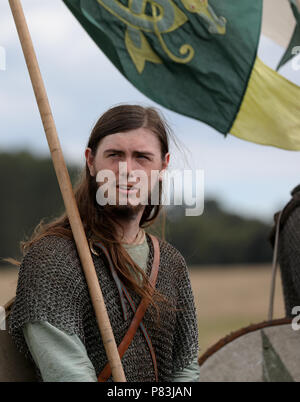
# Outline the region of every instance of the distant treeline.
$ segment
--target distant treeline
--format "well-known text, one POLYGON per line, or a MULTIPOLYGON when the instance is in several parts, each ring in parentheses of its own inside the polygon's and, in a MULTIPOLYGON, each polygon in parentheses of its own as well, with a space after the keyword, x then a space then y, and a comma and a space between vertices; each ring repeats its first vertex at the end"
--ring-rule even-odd
POLYGON ((204 212, 201 216, 193 217, 185 217, 183 208, 175 207, 169 213, 170 217, 167 221, 166 226, 166 237, 169 242, 180 250, 184 256, 188 264, 228 264, 251 263, 270 263, 272 259, 272 250, 268 240, 270 230, 270 226, 256 219, 249 219, 224 211, 216 200, 205 200, 204 212))
MULTIPOLYGON (((0 258, 7 257, 21 257, 19 242, 30 236, 33 230, 43 217, 45 222, 63 213, 64 207, 52 161, 47 157, 37 157, 25 151, 16 153, 0 153, 0 184, 1 188, 0 211, 0 258)), ((70 176, 73 183, 78 173, 78 166, 68 166, 70 176)))
MULTIPOLYGON (((244 263, 257 263, 270 262, 272 257, 272 251, 267 239, 270 230, 269 226, 255 219, 247 219, 224 211, 215 200, 206 200, 204 214, 198 217, 185 217, 183 207, 168 208, 166 226, 166 239, 181 251, 188 264, 221 264, 244 263)), ((64 208, 52 162, 48 157, 37 157, 27 152, 27 151, 15 153, 0 152, 0 183, 1 189, 0 212, 0 258, 9 257, 20 258, 19 242, 31 235, 35 226, 44 218, 46 222, 59 215, 63 212, 64 208)), ((73 185, 81 169, 74 165, 67 165, 73 185)), ((8 265, 0 261, 0 265, 8 265)))

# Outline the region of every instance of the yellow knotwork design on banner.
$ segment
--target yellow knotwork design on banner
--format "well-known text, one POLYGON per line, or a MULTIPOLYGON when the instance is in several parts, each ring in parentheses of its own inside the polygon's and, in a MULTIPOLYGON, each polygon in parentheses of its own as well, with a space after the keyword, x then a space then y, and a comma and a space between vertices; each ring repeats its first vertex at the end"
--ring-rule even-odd
MULTIPOLYGON (((162 63, 161 59, 155 52, 148 42, 143 32, 151 32, 156 35, 162 48, 171 60, 178 63, 188 63, 193 59, 195 52, 193 48, 190 44, 181 44, 179 52, 183 57, 176 56, 167 46, 163 38, 163 34, 168 34, 176 30, 188 21, 188 16, 175 4, 173 0, 128 0, 128 7, 117 0, 97 0, 100 5, 126 25, 125 40, 125 46, 139 74, 143 72, 146 60, 153 63, 162 63), (150 16, 149 9, 153 12, 150 16)), ((198 14, 208 27, 209 34, 225 34, 226 30, 226 21, 224 17, 217 17, 211 6, 208 4, 208 0, 180 0, 187 11, 198 14)))

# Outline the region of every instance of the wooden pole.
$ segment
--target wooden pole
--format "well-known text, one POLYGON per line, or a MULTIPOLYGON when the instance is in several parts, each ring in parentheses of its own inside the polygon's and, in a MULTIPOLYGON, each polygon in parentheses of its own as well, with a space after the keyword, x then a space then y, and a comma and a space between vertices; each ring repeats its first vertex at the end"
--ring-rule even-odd
POLYGON ((280 222, 283 210, 281 210, 278 216, 276 225, 275 238, 273 254, 272 269, 271 289, 270 290, 269 308, 268 315, 268 321, 271 321, 273 318, 274 300, 275 296, 276 278, 278 263, 278 244, 279 240, 280 222))
POLYGON ((125 382, 126 380, 117 347, 114 337, 101 290, 82 223, 74 195, 68 171, 64 159, 49 102, 28 28, 20 0, 9 0, 10 6, 18 33, 37 102, 57 177, 67 214, 88 286, 96 317, 109 363, 110 363, 114 381, 121 382, 125 382))

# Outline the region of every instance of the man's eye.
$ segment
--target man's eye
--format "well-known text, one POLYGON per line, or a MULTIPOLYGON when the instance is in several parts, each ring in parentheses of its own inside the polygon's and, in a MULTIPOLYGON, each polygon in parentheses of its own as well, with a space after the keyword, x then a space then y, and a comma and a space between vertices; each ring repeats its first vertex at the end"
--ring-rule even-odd
POLYGON ((149 159, 149 158, 144 155, 139 155, 138 158, 149 159))

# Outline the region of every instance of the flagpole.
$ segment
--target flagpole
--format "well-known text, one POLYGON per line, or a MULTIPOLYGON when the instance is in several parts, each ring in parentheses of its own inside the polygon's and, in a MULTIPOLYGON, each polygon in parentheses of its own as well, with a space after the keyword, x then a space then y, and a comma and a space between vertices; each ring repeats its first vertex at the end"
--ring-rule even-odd
POLYGON ((69 175, 62 152, 54 120, 43 81, 27 24, 20 0, 8 0, 13 16, 23 51, 35 95, 44 128, 55 170, 69 221, 89 290, 96 317, 109 363, 111 367, 114 381, 119 382, 125 382, 126 380, 117 347, 112 330, 101 290, 80 216, 74 195, 69 175))

